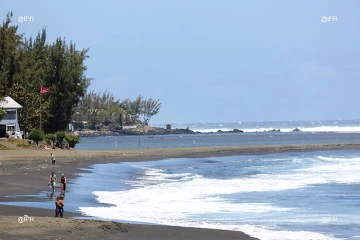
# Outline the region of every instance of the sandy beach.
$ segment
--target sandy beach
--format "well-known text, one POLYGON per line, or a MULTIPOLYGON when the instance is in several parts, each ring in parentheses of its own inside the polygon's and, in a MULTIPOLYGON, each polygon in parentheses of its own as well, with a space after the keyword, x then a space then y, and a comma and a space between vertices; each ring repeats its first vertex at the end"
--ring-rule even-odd
MULTIPOLYGON (((22 197, 12 197, 16 195, 36 194, 48 190, 46 185, 50 174, 53 170, 57 174, 65 173, 68 179, 74 178, 76 173, 80 172, 79 168, 85 168, 92 164, 103 163, 153 160, 158 160, 168 158, 188 158, 262 154, 279 152, 345 149, 360 149, 360 144, 336 144, 332 145, 300 145, 278 146, 224 147, 175 149, 146 149, 99 151, 69 150, 27 150, 13 147, 13 150, 0 150, 0 202, 21 201, 22 197), (51 166, 50 153, 55 153, 57 164, 51 166)), ((81 215, 77 213, 66 213, 66 218, 58 219, 53 217, 54 213, 52 210, 19 207, 0 205, 0 239, 133 239, 149 239, 239 239, 254 239, 240 232, 163 226, 122 224, 118 223, 86 220, 78 220, 70 218, 81 215), (33 222, 26 222, 19 225, 18 218, 25 215, 35 217, 33 222)))

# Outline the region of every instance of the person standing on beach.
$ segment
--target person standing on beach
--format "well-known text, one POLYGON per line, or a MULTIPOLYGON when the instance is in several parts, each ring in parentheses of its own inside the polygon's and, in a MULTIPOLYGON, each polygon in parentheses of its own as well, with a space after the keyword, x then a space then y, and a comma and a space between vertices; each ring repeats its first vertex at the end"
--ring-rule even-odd
POLYGON ((62 174, 61 179, 61 187, 64 192, 65 192, 66 188, 66 176, 65 178, 64 174, 62 174))
POLYGON ((56 206, 55 213, 55 217, 59 217, 59 215, 62 219, 63 215, 63 210, 64 204, 60 197, 57 197, 55 204, 56 206))
POLYGON ((64 201, 65 194, 63 193, 62 192, 59 196, 60 200, 64 201))
POLYGON ((50 174, 49 185, 51 185, 53 192, 55 192, 56 178, 56 176, 53 171, 51 175, 50 174))
POLYGON ((64 208, 63 210, 64 204, 63 200, 59 197, 58 203, 59 211, 59 215, 62 219, 63 218, 64 208))
POLYGON ((56 163, 55 157, 53 153, 49 154, 51 155, 52 165, 55 165, 56 163))
POLYGON ((59 211, 58 202, 59 198, 58 196, 55 202, 55 208, 56 206, 55 211, 55 217, 58 217, 59 215, 59 211))

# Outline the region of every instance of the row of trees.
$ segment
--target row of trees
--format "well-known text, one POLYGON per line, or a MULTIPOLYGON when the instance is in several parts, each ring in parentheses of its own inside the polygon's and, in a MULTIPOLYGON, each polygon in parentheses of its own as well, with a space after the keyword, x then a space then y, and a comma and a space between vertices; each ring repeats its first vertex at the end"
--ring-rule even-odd
POLYGON ((44 29, 34 38, 27 39, 23 35, 18 33, 18 27, 11 25, 13 14, 9 13, 0 27, 0 96, 5 96, 9 95, 23 107, 19 115, 20 122, 23 128, 32 129, 39 126, 39 120, 41 115, 43 129, 47 132, 53 132, 66 129, 67 125, 71 120, 73 113, 73 108, 85 94, 91 80, 85 76, 86 67, 83 62, 89 57, 87 55, 88 49, 77 50, 75 44, 71 42, 68 44, 65 40, 60 38, 56 39, 55 43, 50 44, 46 42, 46 30, 44 29), (41 84, 51 89, 54 93, 41 96, 39 93, 41 84))
MULTIPOLYGON (((134 100, 126 99, 122 101, 114 99, 113 95, 108 92, 103 93, 87 92, 91 79, 85 76, 86 67, 84 63, 88 57, 88 49, 78 50, 73 42, 68 43, 63 39, 59 38, 53 43, 46 43, 46 30, 44 29, 34 38, 25 38, 23 34, 18 34, 18 27, 11 24, 13 16, 10 12, 0 26, 0 101, 2 96, 10 96, 23 107, 19 114, 19 121, 21 128, 30 130, 41 127, 47 134, 65 130, 71 121, 87 121, 90 127, 94 127, 100 124, 128 125, 139 122, 142 116, 143 123, 147 124, 152 116, 158 113, 161 106, 160 100, 145 99, 141 96, 134 100), (52 90, 51 94, 39 95, 41 85, 52 90)), ((0 118, 4 112, 0 111, 0 118)))
POLYGON ((84 98, 79 103, 75 109, 75 113, 73 117, 75 123, 87 122, 89 127, 92 128, 101 125, 113 127, 121 127, 125 125, 143 124, 147 125, 152 116, 156 115, 159 111, 161 106, 160 102, 151 98, 147 99, 140 95, 135 100, 127 99, 122 101, 116 100, 112 94, 106 91, 102 93, 96 93, 93 91, 85 94, 84 98))

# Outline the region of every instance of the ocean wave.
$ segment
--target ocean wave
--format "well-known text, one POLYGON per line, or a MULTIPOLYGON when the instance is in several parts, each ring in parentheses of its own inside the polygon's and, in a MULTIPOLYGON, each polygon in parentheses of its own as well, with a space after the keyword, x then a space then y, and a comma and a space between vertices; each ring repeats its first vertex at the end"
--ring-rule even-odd
POLYGON ((263 240, 311 240, 315 239, 320 240, 340 240, 330 235, 307 231, 286 231, 273 229, 267 226, 260 225, 242 224, 212 223, 214 222, 198 221, 190 220, 180 216, 158 215, 156 211, 152 211, 152 207, 148 208, 150 212, 148 217, 141 217, 142 213, 139 214, 139 209, 127 209, 128 206, 125 207, 120 205, 116 207, 81 207, 80 211, 90 216, 94 216, 105 219, 118 220, 124 220, 142 222, 146 222, 171 226, 191 227, 200 228, 224 230, 237 231, 243 232, 253 237, 263 240))
MULTIPOLYGON (((355 157, 317 156, 300 158, 300 156, 266 159, 262 160, 266 166, 271 160, 275 162, 283 161, 288 167, 279 172, 272 167, 268 169, 268 173, 259 174, 230 179, 219 179, 207 178, 198 174, 185 172, 181 173, 170 173, 164 170, 148 165, 133 165, 144 172, 140 176, 128 182, 134 187, 123 191, 93 191, 98 202, 113 205, 109 207, 81 207, 80 211, 87 215, 98 217, 106 219, 135 221, 178 226, 210 228, 238 231, 242 231, 254 237, 264 240, 274 240, 317 239, 336 240, 333 236, 307 231, 286 231, 259 225, 242 224, 241 219, 248 223, 253 223, 245 217, 247 214, 264 213, 278 214, 280 212, 287 214, 294 212, 299 213, 297 208, 279 206, 275 204, 260 202, 237 202, 225 197, 233 194, 255 192, 269 192, 311 187, 317 184, 338 183, 360 183, 360 157, 355 157), (201 216, 218 216, 231 213, 232 217, 228 222, 217 219, 201 218, 201 216), (194 216, 200 216, 200 218, 194 218, 194 216), (238 221, 237 225, 233 221, 238 221)), ((303 216, 300 222, 308 221, 319 221, 319 217, 303 216)), ((289 219, 288 223, 299 221, 299 219, 289 219)))
MULTIPOLYGON (((242 128, 238 130, 241 130, 248 133, 257 132, 267 132, 280 129, 281 132, 292 132, 296 128, 300 130, 302 132, 329 132, 348 133, 356 133, 360 132, 360 126, 351 126, 347 127, 341 126, 329 126, 307 127, 302 127, 302 126, 290 128, 282 128, 278 126, 277 127, 257 128, 242 128)), ((206 133, 215 132, 216 132, 220 130, 224 132, 227 131, 234 131, 232 130, 237 129, 239 128, 217 128, 213 127, 214 128, 196 128, 190 129, 196 132, 206 133)))

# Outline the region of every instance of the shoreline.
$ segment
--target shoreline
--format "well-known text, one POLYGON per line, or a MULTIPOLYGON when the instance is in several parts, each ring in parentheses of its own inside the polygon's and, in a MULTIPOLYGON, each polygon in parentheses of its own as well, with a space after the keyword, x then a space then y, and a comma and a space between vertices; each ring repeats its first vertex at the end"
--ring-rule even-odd
MULTIPOLYGON (((25 214, 35 217, 40 220, 36 226, 27 223, 26 231, 34 231, 34 227, 41 232, 32 239, 41 239, 47 231, 47 222, 61 225, 60 229, 74 233, 81 234, 77 229, 73 229, 74 222, 80 222, 79 226, 84 230, 88 228, 101 228, 105 225, 106 231, 92 232, 96 239, 118 239, 112 237, 119 233, 123 237, 129 236, 130 228, 134 239, 169 239, 166 232, 177 233, 170 239, 185 239, 184 230, 187 235, 193 232, 194 236, 186 235, 186 239, 254 239, 240 232, 205 229, 189 229, 181 227, 177 227, 153 225, 123 224, 111 222, 90 220, 78 220, 69 218, 59 219, 53 217, 53 210, 21 207, 1 204, 1 202, 28 201, 24 195, 33 195, 43 191, 50 191, 46 184, 52 170, 59 176, 64 172, 69 182, 78 176, 77 174, 83 172, 93 164, 100 164, 137 161, 160 160, 168 158, 191 158, 214 157, 241 155, 257 155, 287 152, 295 152, 329 150, 348 150, 360 149, 360 144, 329 144, 323 145, 318 144, 314 145, 261 146, 215 147, 193 148, 153 149, 110 150, 43 150, 28 150, 24 149, 0 151, 0 183, 1 187, 0 202, 0 225, 5 225, 0 235, 5 235, 7 239, 17 239, 16 232, 11 226, 14 222, 5 222, 9 218, 14 219, 25 214), (57 165, 51 165, 50 153, 55 153, 57 165), (137 231, 145 228, 149 234, 141 237, 137 231), (123 228, 124 232, 118 231, 123 228), (210 237, 219 236, 216 238, 210 237)), ((82 215, 77 212, 66 212, 65 217, 78 217, 82 215)), ((57 188, 56 194, 60 193, 57 188)), ((73 237, 78 236, 69 234, 73 237)))
POLYGON ((344 143, 342 144, 314 144, 280 145, 267 145, 245 146, 231 146, 209 147, 185 148, 145 148, 129 149, 107 150, 98 150, 56 149, 25 149, 19 148, 12 150, 0 150, 0 163, 16 160, 24 160, 31 161, 42 160, 46 162, 50 162, 50 153, 54 153, 57 161, 62 161, 62 159, 82 160, 96 159, 102 161, 98 158, 107 159, 104 161, 114 158, 118 158, 119 162, 130 161, 159 160, 166 158, 186 158, 209 157, 215 157, 237 155, 256 155, 276 153, 287 152, 295 152, 327 150, 343 150, 360 149, 360 143, 344 143))

